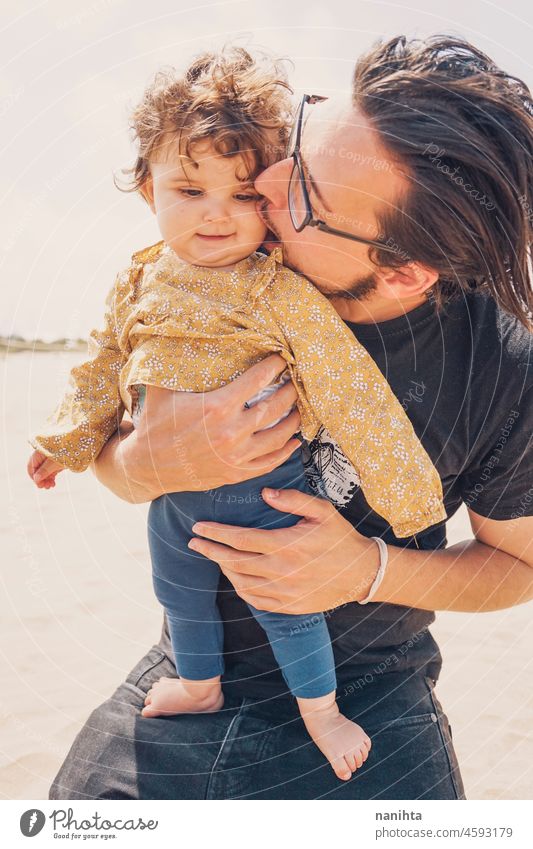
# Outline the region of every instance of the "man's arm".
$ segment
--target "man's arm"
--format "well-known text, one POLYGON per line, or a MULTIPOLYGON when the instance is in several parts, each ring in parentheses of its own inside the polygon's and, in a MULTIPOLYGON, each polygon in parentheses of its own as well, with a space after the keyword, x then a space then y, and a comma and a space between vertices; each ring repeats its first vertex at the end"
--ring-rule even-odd
POLYGON ((99 481, 121 498, 131 503, 149 502, 165 493, 181 491, 203 491, 249 479, 271 471, 286 460, 301 443, 292 436, 298 430, 299 415, 296 410, 272 428, 262 431, 290 410, 297 396, 293 384, 289 382, 265 401, 246 409, 244 403, 276 378, 286 366, 285 360, 278 355, 272 355, 252 367, 228 385, 208 393, 175 392, 152 386, 147 387, 146 400, 138 429, 126 423, 111 437, 91 467, 99 481))
MULTIPOLYGON (((259 609, 299 614, 328 610, 348 602, 361 600, 366 596, 377 572, 379 558, 376 544, 357 532, 328 501, 293 490, 282 490, 274 497, 269 489, 263 489, 263 497, 275 509, 301 516, 300 522, 290 528, 270 531, 199 522, 192 528, 196 536, 191 547, 218 563, 241 597, 259 609)), ((470 516, 476 540, 458 543, 445 550, 419 551, 388 546, 389 564, 383 581, 373 600, 425 609, 479 612, 505 608, 533 599, 533 517, 504 522, 485 519, 471 512, 470 516)))
POLYGON ((506 521, 498 521, 485 518, 469 510, 469 515, 475 539, 460 542, 442 551, 415 551, 389 546, 389 563, 384 580, 374 600, 428 609, 481 612, 506 608, 533 599, 533 518, 528 517, 506 521))

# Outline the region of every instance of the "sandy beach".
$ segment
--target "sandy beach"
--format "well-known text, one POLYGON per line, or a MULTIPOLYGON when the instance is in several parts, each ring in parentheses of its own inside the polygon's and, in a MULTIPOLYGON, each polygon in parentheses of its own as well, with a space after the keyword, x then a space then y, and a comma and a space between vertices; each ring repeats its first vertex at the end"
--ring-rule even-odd
MULTIPOLYGON (((2 589, 1 645, 3 692, 0 698, 0 799, 43 799, 75 735, 92 708, 109 696, 124 675, 158 638, 162 613, 152 591, 145 525, 147 507, 124 504, 98 484, 91 474, 60 474, 55 490, 39 491, 31 482, 24 471, 31 449, 26 441, 27 433, 51 411, 72 366, 81 354, 25 352, 0 357, 2 380, 2 492, 4 503, 1 513, 2 589)), ((439 613, 433 631, 441 647, 445 665, 436 691, 450 719, 468 799, 533 799, 533 667, 530 648, 533 642, 533 608, 531 604, 489 614, 439 613)), ((471 536, 466 513, 461 511, 448 526, 450 543, 471 536)))

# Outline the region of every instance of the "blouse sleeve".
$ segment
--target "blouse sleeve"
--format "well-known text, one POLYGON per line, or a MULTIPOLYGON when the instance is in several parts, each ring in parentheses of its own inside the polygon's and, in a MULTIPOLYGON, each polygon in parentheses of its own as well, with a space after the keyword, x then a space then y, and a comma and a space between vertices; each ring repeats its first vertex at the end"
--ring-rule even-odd
POLYGON ((106 442, 119 426, 124 413, 124 408, 119 389, 119 375, 127 357, 127 352, 120 349, 118 341, 127 312, 126 307, 131 290, 131 269, 120 272, 106 299, 106 310, 102 330, 91 330, 88 342, 88 359, 71 370, 65 394, 41 431, 32 436, 29 441, 34 448, 75 472, 84 471, 97 456, 106 442))
MULTIPOLYGON (((298 374, 297 388, 304 411, 309 407, 338 443, 358 473, 366 500, 371 507, 388 521, 397 537, 410 536, 446 519, 441 480, 435 467, 416 435, 411 423, 381 372, 366 350, 355 338, 326 298, 307 280, 282 268, 266 292, 267 309, 275 313, 292 356, 293 368, 298 374)), ((313 422, 308 413, 301 421, 304 438, 311 439, 316 433, 304 431, 306 422, 313 422)))

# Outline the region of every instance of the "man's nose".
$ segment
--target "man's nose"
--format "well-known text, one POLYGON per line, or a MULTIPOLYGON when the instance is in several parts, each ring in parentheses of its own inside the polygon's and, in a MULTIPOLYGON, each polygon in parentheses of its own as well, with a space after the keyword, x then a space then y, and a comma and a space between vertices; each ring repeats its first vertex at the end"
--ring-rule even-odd
POLYGON ((271 203, 275 207, 279 209, 287 209, 288 185, 293 166, 293 159, 289 158, 278 162, 265 169, 255 180, 255 187, 258 193, 266 197, 271 203))

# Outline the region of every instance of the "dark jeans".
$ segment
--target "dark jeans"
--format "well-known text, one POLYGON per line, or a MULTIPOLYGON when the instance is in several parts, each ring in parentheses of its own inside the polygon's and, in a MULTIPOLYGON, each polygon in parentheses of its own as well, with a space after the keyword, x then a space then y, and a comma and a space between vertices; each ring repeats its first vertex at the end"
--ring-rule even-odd
POLYGON ((389 672, 371 677, 359 689, 338 687, 338 699, 341 712, 360 723, 372 738, 372 747, 368 760, 347 783, 337 780, 330 766, 304 729, 294 698, 288 695, 261 702, 230 696, 221 712, 148 719, 139 716, 147 690, 162 675, 173 676, 177 673, 170 659, 158 644, 141 660, 111 697, 94 711, 78 735, 50 790, 50 799, 374 799, 400 800, 464 798, 463 786, 451 738, 451 728, 436 697, 433 680, 419 672, 389 672))

